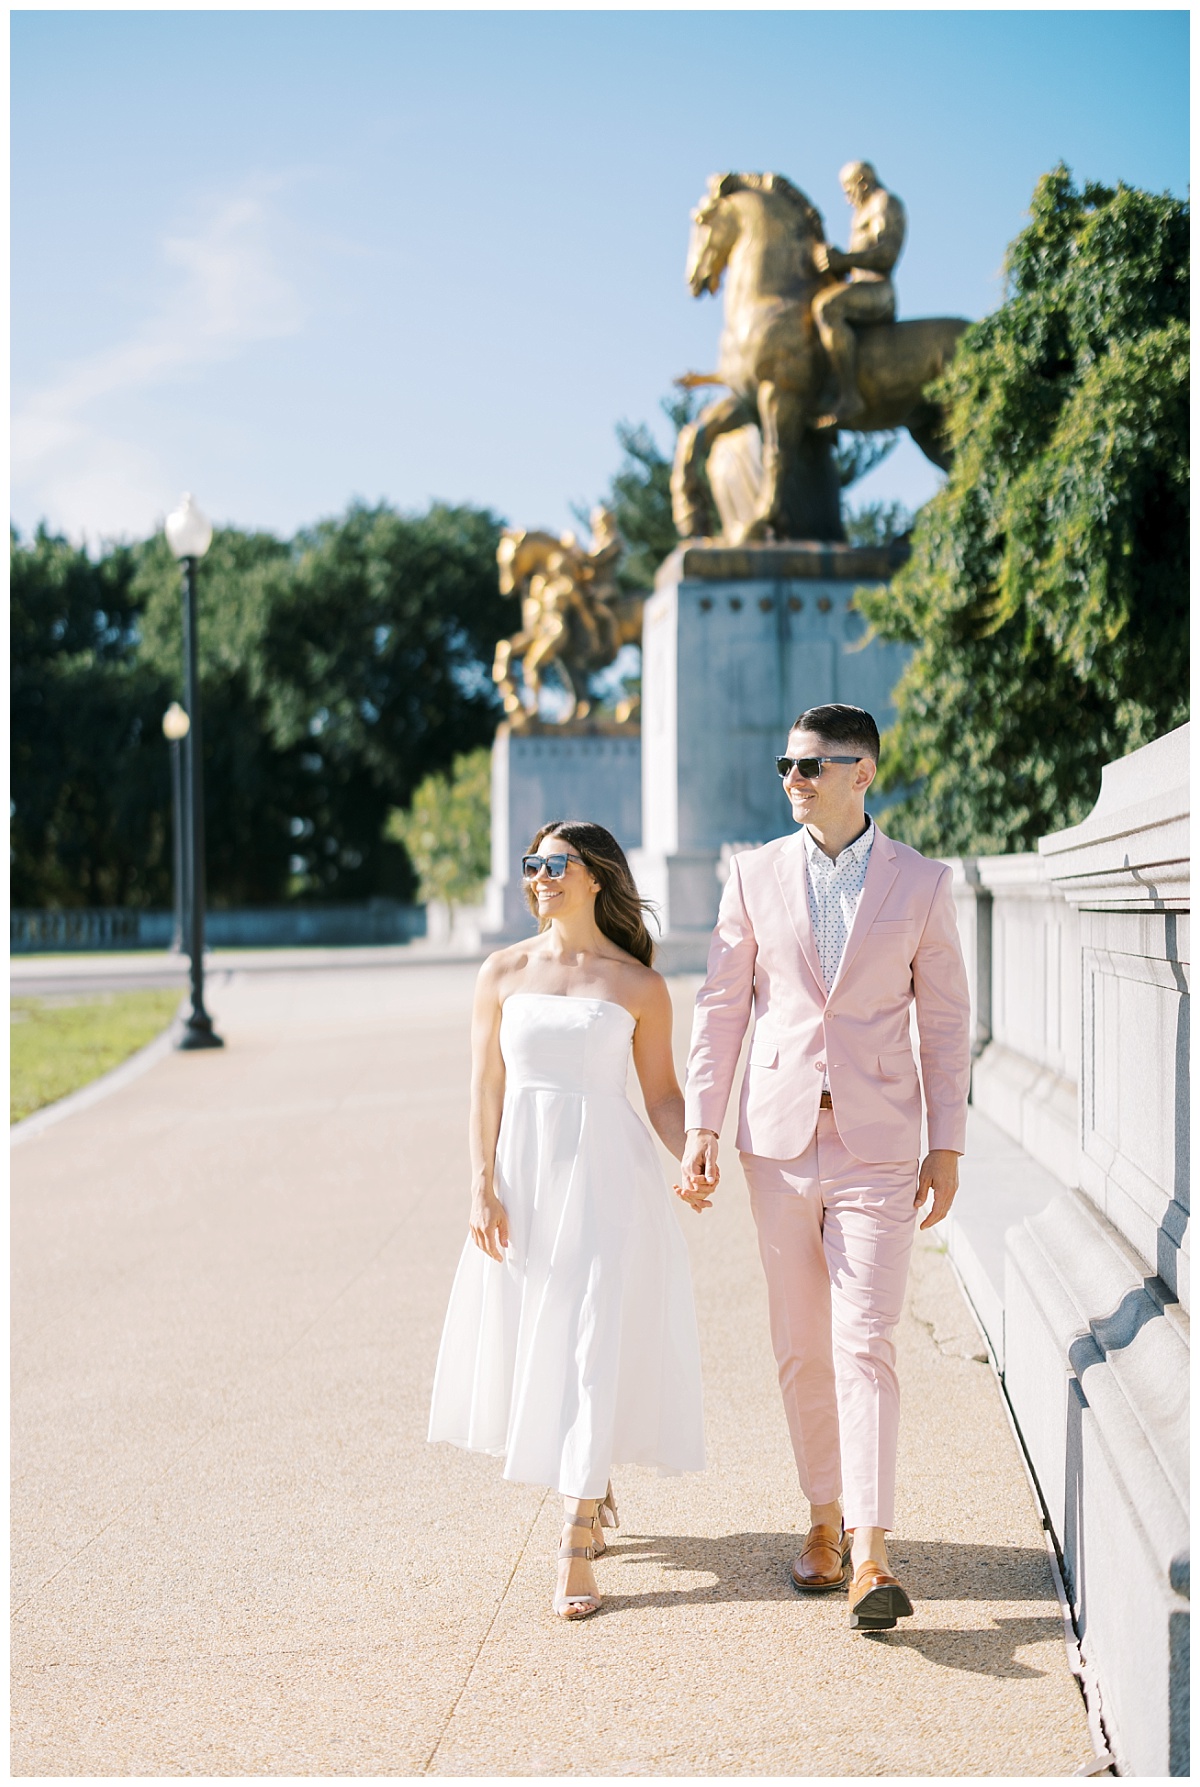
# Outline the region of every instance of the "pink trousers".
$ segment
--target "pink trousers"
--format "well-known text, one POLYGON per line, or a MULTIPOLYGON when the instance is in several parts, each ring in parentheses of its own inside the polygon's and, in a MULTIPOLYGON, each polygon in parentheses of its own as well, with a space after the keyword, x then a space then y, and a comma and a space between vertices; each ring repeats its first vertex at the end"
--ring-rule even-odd
POLYGON ((768 1288, 772 1340, 802 1493, 813 1503, 829 1503, 842 1496, 845 1526, 893 1527, 900 1396, 892 1336, 901 1314, 916 1221, 914 1202, 919 1162, 863 1163, 841 1141, 832 1112, 822 1110, 812 1142, 801 1156, 785 1161, 742 1153, 768 1288))

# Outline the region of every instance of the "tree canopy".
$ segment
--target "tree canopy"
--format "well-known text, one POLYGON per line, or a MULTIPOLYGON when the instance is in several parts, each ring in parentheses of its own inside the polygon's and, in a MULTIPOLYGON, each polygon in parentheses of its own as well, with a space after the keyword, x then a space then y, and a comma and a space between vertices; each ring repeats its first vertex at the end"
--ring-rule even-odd
POLYGON ((940 388, 956 456, 946 484, 916 517, 911 560, 887 588, 861 591, 856 599, 880 637, 911 641, 918 648, 897 690, 897 721, 885 736, 880 785, 906 791, 888 818, 898 837, 936 852, 1000 852, 1033 847, 1038 837, 1083 819, 1097 798, 1102 766, 1183 722, 1187 711, 1188 469, 1188 210, 1181 200, 1128 187, 1076 186, 1061 165, 1037 184, 1028 224, 1008 250, 1006 302, 965 334, 940 388))
POLYGON ((419 879, 419 896, 422 901, 440 900, 451 907, 476 901, 490 872, 491 752, 483 747, 456 757, 448 774, 436 773, 425 778, 415 791, 409 810, 394 809, 388 820, 388 833, 404 845, 419 879))
POLYGON ((138 652, 139 605, 134 590, 137 550, 119 547, 97 562, 41 528, 26 546, 13 537, 10 614, 11 664, 11 898, 14 905, 170 904, 169 764, 160 725, 173 688, 138 652))
MULTIPOLYGON (((388 811, 407 804, 422 778, 492 738, 500 711, 488 670, 496 638, 517 625, 516 605, 497 594, 495 558, 500 522, 485 510, 437 505, 416 516, 381 507, 357 507, 284 543, 269 535, 219 529, 200 569, 200 651, 209 893, 215 904, 266 903, 288 897, 351 899, 413 892, 413 874, 403 846, 385 833, 388 811)), ((31 542, 13 541, 13 901, 19 904, 169 904, 170 895, 169 763, 160 716, 181 685, 179 569, 161 538, 108 550, 96 561, 41 529, 31 542)))

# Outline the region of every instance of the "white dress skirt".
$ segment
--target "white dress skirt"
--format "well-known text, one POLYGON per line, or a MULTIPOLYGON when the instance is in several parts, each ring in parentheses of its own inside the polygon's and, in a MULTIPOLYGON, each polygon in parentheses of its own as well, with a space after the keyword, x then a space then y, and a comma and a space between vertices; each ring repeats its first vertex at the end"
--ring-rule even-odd
POLYGON ((615 1464, 635 1463, 672 1474, 705 1467, 698 1339, 687 1250, 652 1139, 625 1096, 634 1020, 622 1006, 599 998, 512 993, 503 1004, 499 1041, 506 1066, 506 1090, 496 1158, 495 1187, 508 1215, 510 1243, 502 1263, 489 1259, 468 1236, 455 1276, 434 1379, 429 1439, 505 1457, 504 1477, 547 1486, 573 1498, 602 1497, 615 1464))

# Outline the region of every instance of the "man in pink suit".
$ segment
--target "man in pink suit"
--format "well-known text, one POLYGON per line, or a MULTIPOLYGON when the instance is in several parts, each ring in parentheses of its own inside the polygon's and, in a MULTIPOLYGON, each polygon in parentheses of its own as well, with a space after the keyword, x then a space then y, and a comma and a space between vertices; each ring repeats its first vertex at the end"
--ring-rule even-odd
POLYGON ((800 832, 733 856, 694 1019, 686 1085, 685 1188, 694 1193, 717 1183, 717 1142, 748 1021, 755 1023, 742 1089, 737 1145, 750 1193, 767 1282, 772 1339, 801 1487, 810 1505, 810 1528, 791 1579, 805 1593, 837 1589, 852 1571, 849 1624, 859 1630, 891 1627, 913 1607, 888 1562, 885 1534, 893 1526, 899 1399, 892 1334, 900 1317, 918 1209, 934 1194, 923 1229, 944 1218, 956 1193, 969 1087, 969 999, 947 867, 886 836, 866 814, 864 799, 876 772, 880 738, 873 718, 860 708, 827 704, 800 715, 777 765, 800 832), (910 1006, 915 999, 922 1079, 918 1081, 910 1039, 910 1006), (920 1161, 922 1081, 929 1151, 920 1161))

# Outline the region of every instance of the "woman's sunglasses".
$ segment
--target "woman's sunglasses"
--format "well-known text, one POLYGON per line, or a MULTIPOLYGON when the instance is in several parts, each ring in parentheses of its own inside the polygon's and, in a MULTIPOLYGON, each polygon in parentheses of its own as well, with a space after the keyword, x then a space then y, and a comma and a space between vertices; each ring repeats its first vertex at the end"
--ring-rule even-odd
POLYGON ((830 756, 815 758, 795 758, 780 756, 775 759, 777 772, 784 780, 793 769, 804 779, 814 780, 819 778, 822 766, 827 763, 848 764, 862 762, 862 757, 844 756, 830 756))
POLYGON ((562 879, 565 875, 568 861, 583 863, 583 859, 577 855, 556 853, 545 856, 534 854, 524 856, 522 860, 522 874, 524 879, 532 881, 544 867, 550 879, 562 879))

